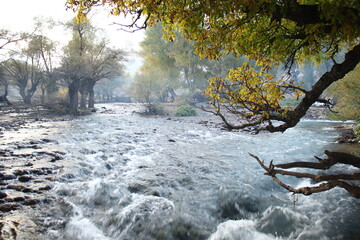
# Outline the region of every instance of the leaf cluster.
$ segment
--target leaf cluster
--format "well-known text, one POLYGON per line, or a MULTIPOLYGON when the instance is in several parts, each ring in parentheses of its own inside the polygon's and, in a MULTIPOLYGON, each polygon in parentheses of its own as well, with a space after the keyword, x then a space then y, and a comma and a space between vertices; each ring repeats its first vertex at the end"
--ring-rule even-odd
POLYGON ((187 104, 180 106, 176 111, 176 116, 196 116, 196 113, 197 115, 195 108, 187 104))
MULTIPOLYGON (((274 75, 267 72, 272 68, 267 65, 263 65, 259 71, 259 66, 253 66, 244 62, 243 66, 229 70, 229 75, 225 78, 210 78, 209 85, 205 92, 210 98, 210 104, 215 107, 215 114, 224 116, 223 111, 225 110, 238 116, 239 118, 247 120, 255 125, 267 121, 271 124, 270 120, 284 120, 287 113, 292 109, 280 106, 280 101, 287 95, 291 95, 295 98, 299 98, 301 91, 301 85, 294 85, 292 81, 276 80, 274 75)), ((229 123, 228 124, 230 128, 242 128, 243 125, 235 126, 229 123)))
POLYGON ((213 1, 209 0, 194 1, 182 0, 142 0, 138 1, 122 0, 67 0, 68 7, 76 10, 79 20, 85 19, 92 7, 99 5, 108 5, 112 7, 111 13, 117 15, 121 13, 133 16, 133 23, 127 26, 143 28, 154 25, 158 22, 162 22, 168 39, 173 40, 176 36, 175 31, 181 32, 189 39, 195 40, 199 56, 214 59, 221 57, 222 53, 232 53, 236 55, 246 55, 250 58, 256 58, 260 56, 267 56, 282 62, 287 62, 289 66, 295 61, 301 61, 310 59, 319 60, 332 57, 345 45, 350 46, 358 42, 360 30, 360 20, 359 16, 360 4, 357 0, 340 0, 336 1, 322 0, 315 1, 305 0, 300 1, 294 0, 262 0, 258 1, 238 0, 213 1))

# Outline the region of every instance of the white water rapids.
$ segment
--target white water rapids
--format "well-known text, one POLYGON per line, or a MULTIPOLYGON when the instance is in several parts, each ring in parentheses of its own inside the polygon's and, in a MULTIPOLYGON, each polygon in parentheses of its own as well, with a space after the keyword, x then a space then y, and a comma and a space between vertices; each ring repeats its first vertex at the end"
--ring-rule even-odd
MULTIPOLYGON (((226 131, 198 123, 209 118, 206 112, 191 118, 144 117, 132 113, 139 106, 133 105, 112 104, 104 106, 114 112, 99 113, 72 121, 59 131, 48 137, 59 142, 59 148, 66 153, 63 171, 59 172, 59 179, 51 193, 55 199, 53 203, 42 207, 42 223, 48 227, 43 239, 93 240, 118 239, 162 239, 166 240, 185 239, 235 240, 244 239, 360 239, 360 201, 350 197, 345 190, 337 188, 325 193, 294 197, 276 184, 270 177, 263 175, 263 171, 255 160, 248 156, 250 151, 268 164, 273 158, 275 163, 294 161, 314 161, 314 154, 321 157, 325 149, 333 150, 337 146, 333 143, 338 133, 332 128, 341 123, 312 121, 304 121, 298 126, 283 133, 263 133, 256 135, 226 131)), ((289 177, 281 179, 294 186, 298 186, 315 183, 289 177)))

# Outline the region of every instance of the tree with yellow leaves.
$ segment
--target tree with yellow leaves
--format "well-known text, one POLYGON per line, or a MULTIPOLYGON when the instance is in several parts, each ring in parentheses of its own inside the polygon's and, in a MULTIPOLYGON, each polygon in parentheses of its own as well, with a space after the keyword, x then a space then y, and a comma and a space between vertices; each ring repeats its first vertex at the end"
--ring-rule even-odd
MULTIPOLYGON (((247 94, 251 95, 252 101, 240 101, 237 108, 246 108, 245 113, 240 114, 241 118, 251 115, 257 116, 240 125, 226 124, 232 128, 242 128, 251 125, 255 126, 261 124, 261 130, 266 130, 272 132, 285 130, 297 124, 312 104, 318 101, 327 102, 319 96, 333 83, 340 79, 353 69, 360 60, 360 47, 359 43, 360 29, 360 2, 353 0, 340 0, 336 1, 322 0, 259 0, 227 0, 223 1, 203 0, 198 1, 180 0, 141 0, 137 1, 125 0, 67 0, 68 7, 76 10, 78 19, 86 19, 86 14, 94 7, 100 5, 111 5, 111 13, 115 15, 133 16, 133 23, 121 26, 137 30, 161 22, 165 33, 165 37, 171 40, 176 36, 175 32, 181 32, 185 37, 194 41, 197 55, 213 59, 219 59, 223 53, 246 56, 250 59, 255 59, 257 64, 256 69, 264 73, 280 63, 285 63, 286 68, 290 69, 294 64, 309 61, 320 62, 325 59, 334 59, 341 52, 346 52, 343 62, 335 62, 331 70, 320 77, 310 90, 306 90, 289 82, 271 79, 259 75, 249 78, 246 82, 254 82, 247 94), (273 97, 271 106, 275 104, 287 92, 293 93, 295 97, 301 92, 303 100, 293 109, 273 109, 262 97, 273 97), (276 95, 263 92, 264 85, 254 83, 263 80, 279 90, 276 95), (274 126, 271 120, 282 121, 280 125, 274 126)), ((243 67, 229 72, 233 75, 227 77, 223 87, 228 88, 227 84, 232 85, 232 94, 239 92, 235 88, 247 88, 243 80, 235 77, 254 73, 251 67, 243 67)), ((219 92, 224 98, 220 105, 215 106, 218 110, 214 114, 222 114, 221 110, 235 107, 233 99, 228 99, 227 92, 219 92)), ((216 94, 211 84, 207 93, 216 94)))
MULTIPOLYGON (((262 130, 273 132, 282 132, 289 128, 294 127, 306 113, 310 106, 316 102, 329 103, 320 96, 331 84, 343 78, 347 73, 351 72, 360 61, 360 1, 356 0, 227 0, 220 1, 207 0, 137 0, 67 0, 68 7, 76 10, 79 21, 87 18, 86 14, 94 7, 100 5, 109 5, 113 15, 132 15, 133 23, 121 26, 137 30, 161 22, 166 36, 171 42, 179 31, 187 38, 194 41, 196 52, 201 58, 218 59, 225 53, 237 56, 246 56, 253 63, 231 70, 226 78, 213 78, 207 91, 215 108, 214 113, 220 116, 229 128, 243 128, 251 126, 258 126, 257 131, 262 130), (309 91, 287 80, 273 78, 268 71, 282 63, 288 71, 296 64, 307 62, 318 62, 333 59, 333 68, 318 78, 309 91), (292 109, 282 107, 278 101, 288 93, 296 98, 301 93, 301 102, 292 109), (239 116, 246 121, 236 125, 227 121, 224 109, 239 116), (340 62, 335 61, 341 53, 346 53, 340 62)), ((316 181, 329 180, 318 187, 295 189, 279 181, 280 185, 295 193, 309 194, 330 189, 337 186, 344 188, 355 197, 360 197, 360 188, 346 182, 340 176, 330 175, 319 177, 315 175, 311 178, 316 181)), ((321 160, 317 167, 325 169, 338 162, 360 167, 349 162, 350 156, 328 153, 328 159, 321 160)), ((290 175, 298 177, 310 177, 289 171, 276 170, 274 164, 267 167, 259 160, 267 173, 277 181, 276 174, 290 175)), ((356 180, 360 177, 346 175, 347 179, 356 180)), ((296 163, 285 168, 298 167, 296 163)), ((311 164, 301 166, 313 168, 311 164)))

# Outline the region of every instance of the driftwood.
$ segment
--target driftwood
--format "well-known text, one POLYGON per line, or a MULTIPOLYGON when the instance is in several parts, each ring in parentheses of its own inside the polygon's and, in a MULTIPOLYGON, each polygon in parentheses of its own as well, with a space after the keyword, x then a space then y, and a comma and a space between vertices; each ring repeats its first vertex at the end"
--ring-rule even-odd
POLYGON ((329 190, 335 187, 340 187, 346 189, 351 196, 356 198, 360 198, 360 187, 348 181, 356 180, 360 180, 360 171, 349 174, 329 174, 319 175, 302 172, 284 170, 282 169, 299 168, 321 169, 326 170, 338 163, 350 165, 360 169, 360 157, 351 154, 339 152, 331 152, 326 150, 327 159, 322 159, 315 156, 315 158, 320 162, 294 162, 274 165, 271 161, 268 167, 256 156, 250 153, 248 154, 257 160, 261 167, 266 171, 265 174, 271 176, 275 182, 277 182, 282 187, 295 194, 301 194, 308 195, 329 190), (297 177, 298 178, 308 178, 318 182, 324 182, 317 186, 309 187, 294 188, 284 183, 276 176, 277 174, 297 177))

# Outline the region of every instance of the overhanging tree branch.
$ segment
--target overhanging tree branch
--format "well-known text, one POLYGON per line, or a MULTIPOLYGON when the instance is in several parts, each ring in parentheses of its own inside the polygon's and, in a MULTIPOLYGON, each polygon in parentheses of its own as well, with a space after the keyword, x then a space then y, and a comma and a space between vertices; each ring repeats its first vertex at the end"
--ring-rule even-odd
POLYGON ((273 132, 278 131, 284 131, 288 128, 295 126, 306 113, 313 103, 317 102, 323 92, 333 83, 341 79, 348 73, 352 71, 360 61, 360 45, 357 45, 345 55, 345 59, 342 63, 333 65, 330 71, 323 74, 320 78, 314 85, 311 90, 306 93, 305 94, 302 100, 296 108, 287 115, 286 122, 282 125, 278 127, 273 129, 268 129, 273 132))
POLYGON ((314 85, 311 90, 306 90, 291 83, 280 82, 276 87, 273 81, 269 81, 260 74, 252 72, 251 68, 243 67, 239 70, 234 70, 234 74, 225 79, 212 79, 206 92, 211 98, 211 104, 215 107, 214 114, 219 116, 224 122, 226 127, 230 129, 242 129, 254 126, 254 132, 257 133, 261 131, 278 132, 283 132, 290 128, 295 126, 315 102, 320 102, 324 103, 328 106, 332 103, 328 100, 320 98, 321 94, 333 83, 344 77, 347 73, 351 72, 360 61, 360 45, 357 45, 347 53, 343 62, 334 64, 330 71, 324 73, 314 85), (279 105, 278 101, 281 97, 275 92, 271 90, 274 86, 284 93, 291 91, 295 93, 300 92, 304 95, 300 102, 294 109, 284 108, 279 105), (236 123, 232 123, 224 112, 226 111, 233 115, 239 116, 242 120, 236 123), (253 79, 258 79, 264 82, 259 84, 253 79), (280 124, 273 124, 273 121, 279 121, 280 124))
POLYGON ((255 158, 261 167, 266 171, 265 174, 271 176, 275 182, 277 182, 282 187, 295 194, 312 195, 310 194, 326 191, 335 187, 341 187, 348 191, 349 194, 356 198, 360 198, 360 187, 352 183, 346 181, 353 180, 360 180, 360 172, 345 174, 341 174, 319 175, 302 172, 287 171, 276 168, 296 168, 303 167, 313 169, 328 169, 332 166, 337 163, 349 164, 360 168, 360 157, 345 153, 324 151, 328 158, 324 160, 316 157, 320 162, 319 163, 313 162, 292 162, 290 163, 273 165, 272 160, 268 167, 256 156, 250 153, 248 154, 252 157, 255 158), (317 186, 294 188, 286 184, 277 177, 277 174, 297 177, 298 178, 308 178, 318 182, 328 181, 317 186))

